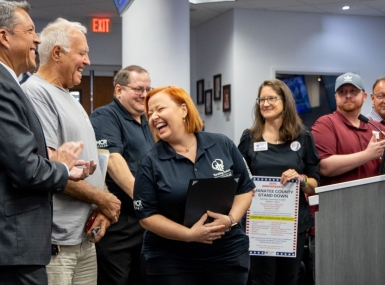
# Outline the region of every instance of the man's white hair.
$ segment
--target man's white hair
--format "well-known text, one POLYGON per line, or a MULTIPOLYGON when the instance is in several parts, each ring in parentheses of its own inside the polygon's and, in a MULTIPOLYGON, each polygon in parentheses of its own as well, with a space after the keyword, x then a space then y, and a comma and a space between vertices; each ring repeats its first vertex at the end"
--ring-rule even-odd
POLYGON ((53 22, 48 24, 42 31, 39 35, 41 42, 38 48, 39 57, 41 66, 47 64, 49 58, 54 47, 55 46, 60 46, 64 51, 69 52, 71 48, 71 42, 70 37, 73 30, 76 29, 80 31, 85 34, 87 33, 87 29, 81 23, 77 22, 71 22, 66 20, 62 18, 58 18, 53 22))

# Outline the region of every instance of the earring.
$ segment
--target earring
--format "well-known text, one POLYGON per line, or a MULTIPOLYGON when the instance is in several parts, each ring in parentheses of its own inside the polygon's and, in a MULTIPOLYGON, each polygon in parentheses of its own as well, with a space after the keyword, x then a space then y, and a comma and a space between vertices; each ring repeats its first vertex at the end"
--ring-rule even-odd
POLYGON ((184 116, 183 119, 183 123, 187 122, 186 121, 184 116))
POLYGON ((282 117, 285 113, 285 110, 282 111, 282 117))

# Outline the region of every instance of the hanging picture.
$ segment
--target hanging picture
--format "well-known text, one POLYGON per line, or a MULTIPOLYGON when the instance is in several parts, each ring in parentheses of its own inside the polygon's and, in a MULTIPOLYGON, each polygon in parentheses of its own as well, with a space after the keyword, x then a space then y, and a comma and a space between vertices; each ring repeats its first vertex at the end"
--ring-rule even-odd
POLYGON ((223 112, 226 112, 231 111, 231 86, 230 84, 228 85, 223 86, 223 112))
POLYGON ((196 99, 197 105, 205 104, 204 103, 204 80, 202 79, 203 80, 198 80, 197 83, 196 87, 197 89, 197 95, 196 99))
POLYGON ((212 114, 212 89, 210 89, 205 91, 205 112, 206 116, 208 114, 212 114))
POLYGON ((219 75, 215 75, 213 80, 214 84, 214 101, 218 101, 221 100, 221 74, 217 74, 219 75))

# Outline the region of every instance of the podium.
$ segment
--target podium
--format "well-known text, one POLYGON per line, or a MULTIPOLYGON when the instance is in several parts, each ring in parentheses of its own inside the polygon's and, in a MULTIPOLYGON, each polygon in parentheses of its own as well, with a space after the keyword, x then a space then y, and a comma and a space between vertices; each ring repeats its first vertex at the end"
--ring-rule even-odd
POLYGON ((316 285, 385 285, 385 175, 368 178, 316 188, 319 201, 319 211, 316 215, 315 221, 316 229, 316 285))

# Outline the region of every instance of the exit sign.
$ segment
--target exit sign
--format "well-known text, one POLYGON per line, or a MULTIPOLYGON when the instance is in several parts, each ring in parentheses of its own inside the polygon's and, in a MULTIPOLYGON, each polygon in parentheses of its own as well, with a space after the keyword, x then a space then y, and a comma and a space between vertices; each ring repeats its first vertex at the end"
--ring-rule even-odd
POLYGON ((107 18, 92 18, 91 24, 91 28, 92 32, 97 33, 110 33, 111 31, 111 19, 107 18))

